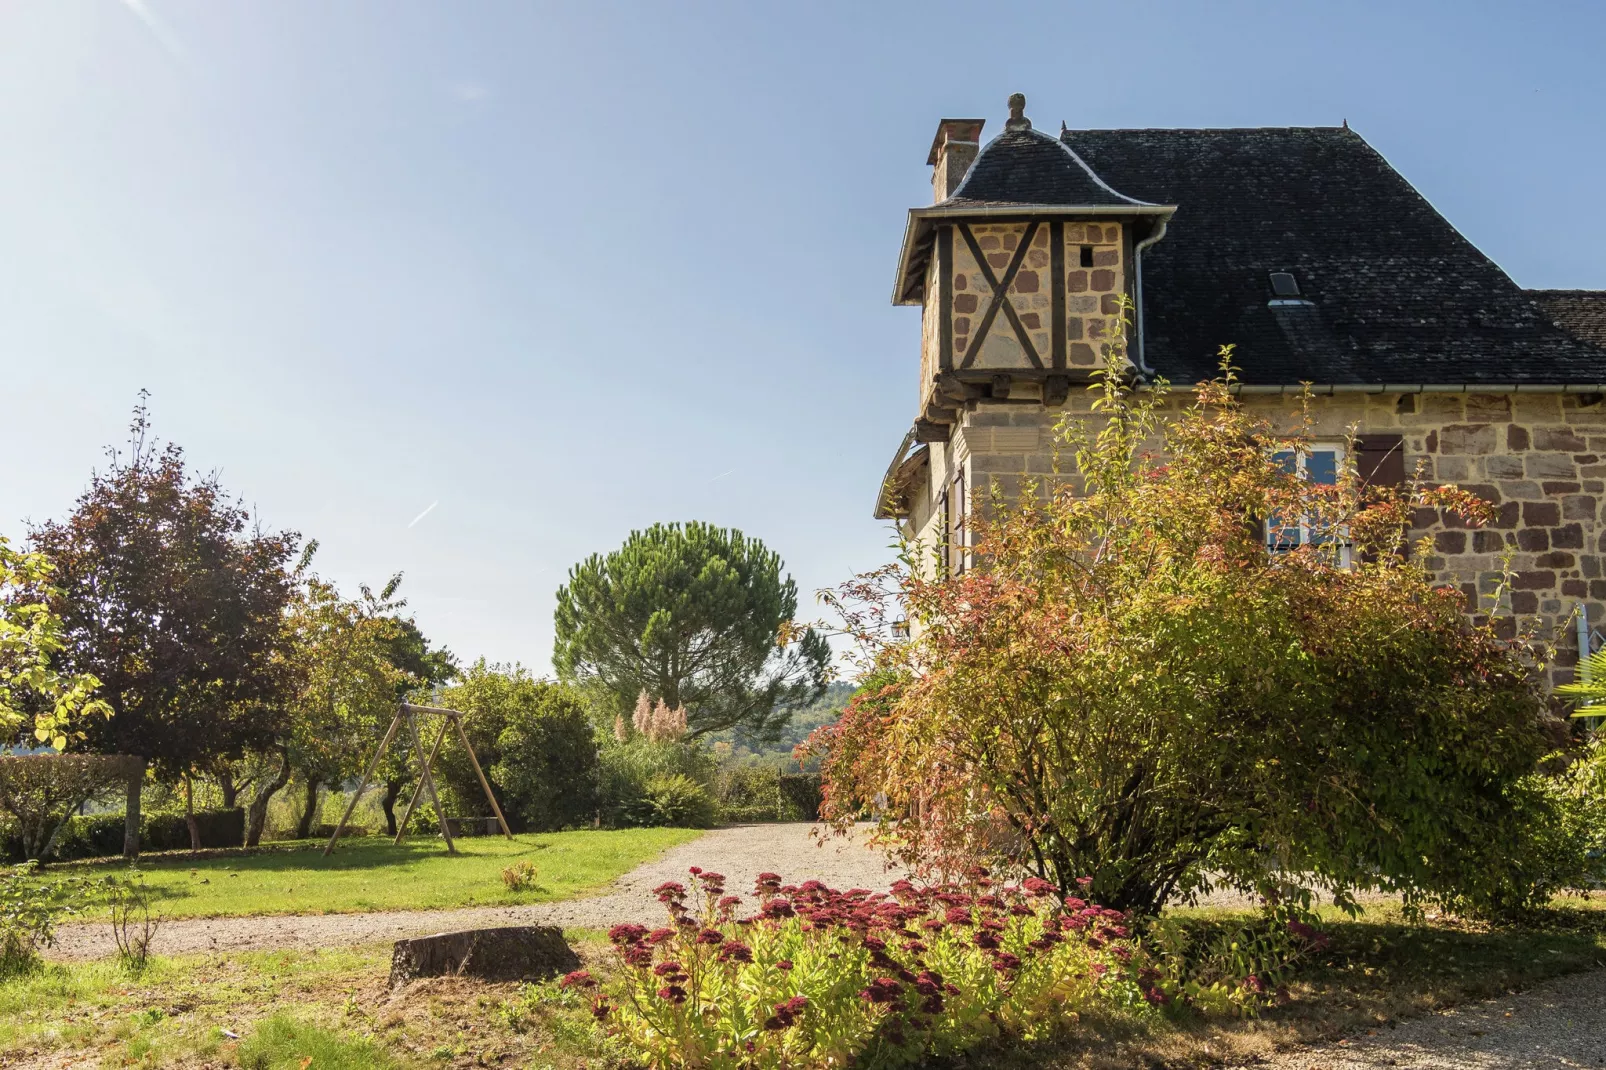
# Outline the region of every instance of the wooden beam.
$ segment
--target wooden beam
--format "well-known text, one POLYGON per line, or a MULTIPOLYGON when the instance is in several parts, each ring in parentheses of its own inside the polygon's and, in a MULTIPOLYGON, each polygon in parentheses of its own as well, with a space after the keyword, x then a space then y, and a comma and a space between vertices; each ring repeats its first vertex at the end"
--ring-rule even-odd
POLYGON ((1068 396, 1070 385, 1069 377, 1062 375, 1049 375, 1044 382, 1043 391, 1044 404, 1048 406, 1058 406, 1064 404, 1068 396))
POLYGON ((939 354, 939 371, 944 372, 952 371, 953 363, 953 226, 946 225, 938 228, 937 239, 937 254, 935 260, 938 277, 939 354))
MULTIPOLYGON (((419 777, 402 819, 398 824, 394 844, 399 845, 405 837, 408 824, 423 790, 423 779, 419 777)), ((444 739, 451 716, 447 715, 443 721, 439 732, 429 753, 429 762, 432 764, 444 739)))
POLYGON ((1064 222, 1056 220, 1050 224, 1050 269, 1051 325, 1050 365, 1055 370, 1065 369, 1067 360, 1067 336, 1066 269, 1064 255, 1064 222))
POLYGON ((951 429, 949 425, 936 423, 926 420, 916 420, 914 427, 916 441, 924 443, 946 442, 950 440, 951 429))
POLYGON ((456 854, 455 845, 434 784, 429 763, 425 756, 417 730, 416 717, 409 709, 407 720, 414 751, 421 764, 420 775, 436 811, 442 834, 450 853, 456 854))
POLYGON ((323 856, 327 857, 332 850, 355 809, 380 760, 391 742, 397 730, 403 707, 399 706, 381 742, 377 748, 360 781, 358 787, 324 849, 323 856))
POLYGON ((449 719, 455 727, 472 764, 480 784, 506 838, 511 841, 513 837, 503 814, 478 761, 471 743, 459 718, 453 717, 449 719))
POLYGON ((991 381, 991 396, 995 399, 1007 400, 1010 396, 1012 384, 1010 375, 1005 374, 993 374, 991 381))

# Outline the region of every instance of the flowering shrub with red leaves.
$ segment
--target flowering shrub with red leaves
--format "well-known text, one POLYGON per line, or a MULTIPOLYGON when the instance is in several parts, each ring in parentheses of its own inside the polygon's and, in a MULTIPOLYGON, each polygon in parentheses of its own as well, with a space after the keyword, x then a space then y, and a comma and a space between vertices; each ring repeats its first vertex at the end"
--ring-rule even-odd
POLYGON ((1331 887, 1343 904, 1355 888, 1401 892, 1407 903, 1500 911, 1544 896, 1513 862, 1532 839, 1534 813, 1522 783, 1547 751, 1548 718, 1528 645, 1512 640, 1511 619, 1467 620, 1462 592, 1435 584, 1431 543, 1405 539, 1413 512, 1437 509, 1468 528, 1482 525, 1492 508, 1470 492, 1416 481, 1375 487, 1351 464, 1330 485, 1307 481, 1291 460, 1314 447, 1309 406, 1270 418, 1244 408, 1226 364, 1221 378, 1174 397, 1159 383, 1137 392, 1113 374, 1072 405, 1061 427, 1060 473, 1013 496, 980 489, 969 514, 975 567, 955 576, 926 560, 930 544, 910 547, 905 566, 860 577, 834 599, 851 632, 872 645, 873 670, 837 724, 815 734, 805 750, 823 759, 824 819, 841 827, 873 816, 882 842, 923 873, 953 873, 974 862, 1019 864, 1067 892, 1072 879, 1090 874, 1098 901, 1145 915, 1221 881, 1260 894, 1331 887), (1299 543, 1267 551, 1267 523, 1299 543), (911 637, 890 637, 886 623, 907 616, 911 637))
POLYGON ((654 1067, 896 1066, 962 1050, 992 1036, 1037 1036, 1081 1009, 1118 1008, 1146 1014, 1169 1000, 1163 974, 1134 937, 1128 915, 1068 896, 1041 879, 1002 885, 976 869, 962 882, 922 888, 901 880, 887 893, 834 890, 815 880, 792 886, 774 874, 762 874, 750 900, 726 893, 723 876, 693 868, 690 881, 665 883, 656 890, 669 915, 666 926, 618 925, 609 934, 623 966, 617 981, 600 987, 582 970, 564 983, 593 990, 595 1015, 654 1067))

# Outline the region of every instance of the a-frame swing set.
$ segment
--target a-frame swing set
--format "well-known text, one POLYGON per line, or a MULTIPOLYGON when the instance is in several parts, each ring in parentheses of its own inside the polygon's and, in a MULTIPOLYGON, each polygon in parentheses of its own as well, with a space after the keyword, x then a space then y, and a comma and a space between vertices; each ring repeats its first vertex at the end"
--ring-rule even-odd
POLYGON ((419 780, 398 826, 394 842, 399 845, 405 836, 407 825, 423 791, 427 791, 436 813, 449 854, 456 854, 454 841, 437 793, 432 774, 432 766, 449 727, 455 728, 504 836, 511 840, 511 833, 461 722, 465 715, 455 710, 403 703, 398 704, 398 709, 364 773, 346 809, 323 851, 325 857, 332 851, 383 757, 405 721, 412 749, 419 762, 420 770, 419 780), (443 717, 440 731, 427 755, 423 751, 417 725, 418 714, 435 714, 443 717))

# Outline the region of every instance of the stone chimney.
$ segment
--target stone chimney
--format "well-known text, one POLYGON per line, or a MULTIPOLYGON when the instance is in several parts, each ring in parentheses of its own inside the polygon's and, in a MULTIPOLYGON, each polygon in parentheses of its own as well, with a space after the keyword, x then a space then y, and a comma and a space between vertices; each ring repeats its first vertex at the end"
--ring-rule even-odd
POLYGON ((984 124, 983 119, 942 119, 928 157, 928 164, 934 167, 932 178, 934 204, 946 200, 960 184, 979 151, 979 137, 984 124))

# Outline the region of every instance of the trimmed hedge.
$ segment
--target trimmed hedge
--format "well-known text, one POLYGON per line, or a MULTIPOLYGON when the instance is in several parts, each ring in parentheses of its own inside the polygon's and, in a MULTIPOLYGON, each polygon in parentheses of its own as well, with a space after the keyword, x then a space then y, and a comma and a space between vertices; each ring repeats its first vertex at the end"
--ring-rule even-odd
MULTIPOLYGON (((68 861, 121 855, 123 849, 125 818, 120 812, 77 816, 70 819, 59 840, 51 861, 68 861)), ((196 812, 202 848, 238 847, 244 844, 245 814, 243 808, 196 812)), ((141 849, 145 851, 188 850, 191 846, 187 823, 183 814, 142 815, 141 849)), ((9 861, 22 861, 23 848, 20 837, 14 831, 5 837, 0 849, 9 861)))
POLYGON ((781 774, 778 779, 778 786, 782 804, 782 820, 816 821, 819 816, 819 809, 823 799, 821 775, 817 773, 781 774))

